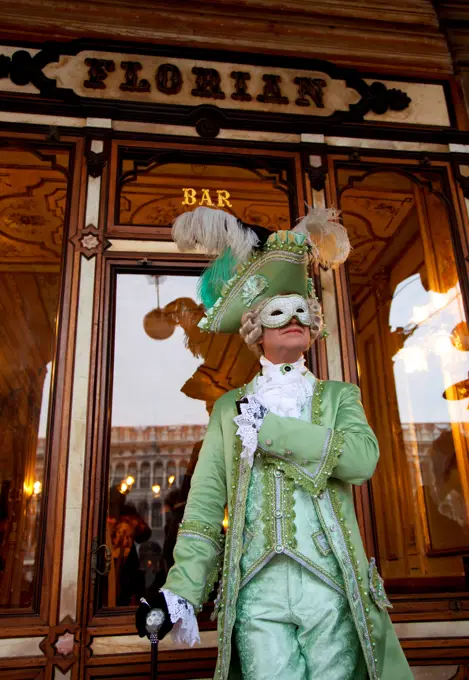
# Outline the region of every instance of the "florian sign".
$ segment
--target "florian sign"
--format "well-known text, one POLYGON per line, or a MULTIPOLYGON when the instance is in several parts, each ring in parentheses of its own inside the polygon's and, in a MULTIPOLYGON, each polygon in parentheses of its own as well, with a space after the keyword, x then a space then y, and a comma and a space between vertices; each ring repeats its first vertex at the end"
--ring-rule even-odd
POLYGON ((225 118, 234 111, 246 113, 263 112, 264 116, 281 114, 340 120, 359 120, 368 114, 381 115, 389 111, 405 111, 412 101, 405 91, 381 82, 365 81, 354 69, 340 69, 328 62, 311 60, 302 62, 282 58, 282 66, 239 63, 182 58, 171 56, 120 53, 79 47, 76 42, 68 46, 49 44, 40 50, 0 47, 0 91, 37 93, 51 99, 61 99, 70 104, 86 106, 87 101, 98 107, 101 100, 103 108, 116 109, 118 118, 123 116, 123 107, 129 110, 139 104, 156 109, 169 105, 194 108, 207 103, 224 112, 225 118))
MULTIPOLYGON (((152 88, 163 95, 176 96, 182 92, 186 77, 190 84, 190 95, 195 98, 212 99, 218 101, 230 98, 236 102, 250 102, 255 101, 265 104, 284 106, 290 104, 290 98, 282 92, 282 79, 288 83, 288 79, 277 73, 262 73, 262 84, 258 93, 250 94, 251 71, 242 70, 232 70, 229 75, 231 80, 223 85, 220 70, 211 66, 192 66, 190 74, 183 75, 184 63, 161 63, 157 66, 152 79, 153 86, 148 78, 141 77, 142 65, 140 61, 120 61, 121 74, 120 91, 127 93, 151 93, 152 88)), ((294 104, 301 107, 313 106, 319 109, 325 109, 324 94, 328 84, 322 74, 314 78, 310 75, 294 76, 292 81, 296 88, 294 104)), ((116 63, 114 59, 110 60, 93 57, 89 57, 83 60, 88 72, 83 84, 84 88, 95 90, 107 90, 109 75, 116 71, 116 63)))

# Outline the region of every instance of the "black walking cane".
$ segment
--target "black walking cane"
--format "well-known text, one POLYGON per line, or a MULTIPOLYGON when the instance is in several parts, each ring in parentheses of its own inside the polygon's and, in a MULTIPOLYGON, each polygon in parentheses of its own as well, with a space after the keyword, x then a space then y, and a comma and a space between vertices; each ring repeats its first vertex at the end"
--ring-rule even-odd
POLYGON ((151 643, 151 680, 157 680, 158 676, 158 642, 159 644, 158 634, 163 625, 166 617, 165 612, 161 609, 152 609, 146 599, 142 597, 139 601, 143 604, 145 604, 150 608, 146 618, 146 629, 148 637, 151 643))

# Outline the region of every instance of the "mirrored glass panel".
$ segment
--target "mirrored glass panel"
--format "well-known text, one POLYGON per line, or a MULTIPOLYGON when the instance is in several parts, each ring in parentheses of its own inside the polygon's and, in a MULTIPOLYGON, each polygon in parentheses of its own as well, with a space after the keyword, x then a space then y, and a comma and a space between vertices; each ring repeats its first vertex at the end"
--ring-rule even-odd
POLYGON ((116 276, 114 358, 109 469, 109 499, 105 541, 112 551, 109 577, 102 579, 102 605, 110 607, 134 606, 150 583, 164 584, 167 572, 173 562, 172 556, 179 524, 183 515, 191 480, 214 401, 225 392, 249 381, 258 370, 257 360, 238 335, 219 335, 203 333, 196 327, 204 312, 197 302, 197 276, 186 276, 121 273, 116 276))
POLYGON ((468 504, 469 382, 469 336, 451 238, 449 219, 439 172, 426 171, 407 175, 401 172, 351 170, 343 168, 339 173, 341 188, 340 206, 353 246, 348 268, 361 385, 366 411, 380 442, 381 456, 377 472, 372 481, 372 496, 381 569, 390 586, 417 579, 438 579, 439 587, 464 587, 463 555, 469 548, 468 504))
POLYGON ((41 516, 44 507, 46 462, 48 447, 48 421, 62 264, 62 247, 66 209, 68 155, 59 152, 35 153, 18 148, 0 149, 0 434, 0 608, 28 608, 33 606, 42 543, 41 516))

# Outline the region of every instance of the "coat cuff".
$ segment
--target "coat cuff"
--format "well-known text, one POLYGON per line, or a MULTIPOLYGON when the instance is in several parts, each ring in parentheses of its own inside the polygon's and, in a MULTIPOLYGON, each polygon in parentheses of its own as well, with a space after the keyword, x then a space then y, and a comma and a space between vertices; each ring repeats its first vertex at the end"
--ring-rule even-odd
POLYGON ((209 525, 197 520, 185 520, 183 519, 179 526, 178 536, 184 536, 208 542, 215 548, 217 554, 223 551, 224 547, 224 536, 221 532, 221 528, 217 529, 209 525))

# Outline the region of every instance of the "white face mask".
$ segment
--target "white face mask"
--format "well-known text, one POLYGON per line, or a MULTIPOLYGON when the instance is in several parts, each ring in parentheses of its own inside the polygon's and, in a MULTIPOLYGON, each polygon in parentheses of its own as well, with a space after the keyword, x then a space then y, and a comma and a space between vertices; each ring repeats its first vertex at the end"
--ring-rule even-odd
POLYGON ((296 294, 289 295, 277 296, 269 300, 260 313, 260 319, 262 327, 271 328, 279 328, 284 326, 290 322, 293 317, 296 317, 301 324, 307 326, 311 325, 311 318, 308 304, 305 298, 296 294))

